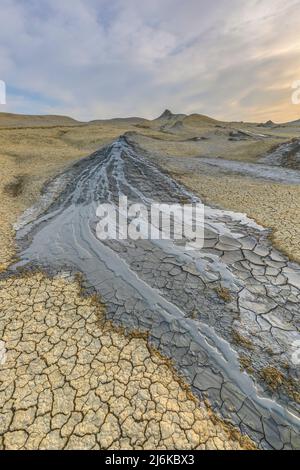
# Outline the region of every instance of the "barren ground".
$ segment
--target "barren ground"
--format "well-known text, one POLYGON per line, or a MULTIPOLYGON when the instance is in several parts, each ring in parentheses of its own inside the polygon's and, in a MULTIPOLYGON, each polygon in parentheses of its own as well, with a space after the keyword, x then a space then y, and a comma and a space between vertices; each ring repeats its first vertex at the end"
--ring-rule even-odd
POLYGON ((131 140, 151 155, 156 162, 208 203, 246 214, 265 227, 272 229, 272 242, 293 260, 300 261, 300 191, 298 185, 282 184, 234 174, 226 174, 208 168, 202 172, 192 171, 187 164, 184 170, 182 161, 197 158, 208 157, 245 162, 255 162, 280 144, 299 136, 300 127, 293 125, 268 128, 242 123, 222 123, 203 117, 192 116, 184 119, 172 117, 150 122, 130 120, 84 124, 64 118, 27 118, 0 115, 1 206, 0 211, 0 270, 5 275, 0 282, 0 340, 5 341, 6 361, 0 368, 0 444, 5 449, 99 448, 224 449, 254 448, 255 444, 236 427, 229 425, 210 409, 210 403, 199 399, 190 389, 173 365, 148 344, 147 336, 137 333, 129 334, 106 320, 106 307, 99 298, 82 295, 80 281, 69 272, 50 276, 40 273, 21 273, 17 276, 6 276, 6 269, 19 256, 13 225, 24 211, 38 201, 44 184, 71 165, 127 132, 131 140))

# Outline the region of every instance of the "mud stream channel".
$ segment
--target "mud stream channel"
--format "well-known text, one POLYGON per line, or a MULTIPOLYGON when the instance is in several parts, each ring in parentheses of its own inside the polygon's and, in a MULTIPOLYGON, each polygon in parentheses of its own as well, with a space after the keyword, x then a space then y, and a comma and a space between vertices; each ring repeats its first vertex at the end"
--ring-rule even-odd
POLYGON ((259 447, 269 449, 300 448, 299 427, 299 367, 292 361, 297 351, 300 297, 300 267, 273 248, 268 238, 268 232, 243 215, 206 207, 204 249, 190 250, 183 244, 165 240, 120 240, 101 241, 96 237, 97 207, 102 202, 118 203, 119 195, 126 195, 132 201, 149 205, 153 202, 197 202, 198 198, 177 183, 130 144, 124 136, 111 145, 74 165, 50 184, 40 203, 26 212, 17 225, 17 239, 20 247, 19 262, 11 269, 38 267, 52 273, 66 269, 82 273, 86 292, 98 292, 106 305, 108 319, 128 329, 148 332, 150 341, 160 352, 174 361, 176 368, 200 398, 206 398, 215 412, 238 427, 255 441, 259 447), (261 371, 277 370, 281 378, 281 385, 270 388, 261 371), (247 372, 241 365, 241 357, 248 360, 247 372))

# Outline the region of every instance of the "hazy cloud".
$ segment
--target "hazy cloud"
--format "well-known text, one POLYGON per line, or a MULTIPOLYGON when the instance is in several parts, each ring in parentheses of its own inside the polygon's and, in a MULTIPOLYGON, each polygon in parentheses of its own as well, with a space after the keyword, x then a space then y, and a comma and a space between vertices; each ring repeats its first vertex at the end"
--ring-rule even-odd
POLYGON ((268 119, 285 120, 300 117, 300 108, 291 104, 291 85, 294 80, 300 80, 300 2, 293 0, 188 0, 184 2, 177 0, 125 0, 0 0, 0 79, 7 81, 8 105, 0 109, 15 112, 68 114, 80 119, 133 115, 154 117, 167 107, 179 112, 196 112, 208 114, 218 118, 260 120, 268 119))

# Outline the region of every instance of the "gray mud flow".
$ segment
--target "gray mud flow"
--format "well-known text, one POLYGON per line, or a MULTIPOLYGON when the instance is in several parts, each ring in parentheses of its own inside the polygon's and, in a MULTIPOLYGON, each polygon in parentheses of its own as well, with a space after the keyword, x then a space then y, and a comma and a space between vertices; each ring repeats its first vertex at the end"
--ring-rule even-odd
POLYGON ((273 151, 261 159, 257 163, 237 162, 229 160, 219 159, 201 158, 201 163, 218 167, 226 171, 246 175, 246 176, 269 180, 276 182, 291 184, 300 184, 300 140, 295 139, 291 141, 280 145, 273 151))
POLYGON ((231 173, 239 174, 250 177, 282 183, 291 184, 300 184, 300 171, 289 168, 282 167, 275 163, 275 156, 273 160, 267 160, 268 164, 260 163, 254 163, 240 162, 218 158, 203 158, 199 159, 199 165, 204 164, 209 166, 216 167, 226 172, 231 173))
POLYGON ((295 139, 290 142, 287 142, 280 145, 274 150, 270 152, 267 156, 260 160, 262 164, 263 163, 270 165, 279 166, 296 170, 300 170, 300 139, 295 139))
MULTIPOLYGON (((213 175, 217 174, 230 175, 235 174, 266 181, 272 181, 276 183, 296 185, 300 184, 300 139, 294 139, 294 140, 281 144, 275 149, 254 163, 231 160, 227 160, 222 158, 202 157, 176 157, 176 170, 180 170, 184 173, 189 172, 200 172, 206 174, 213 175)), ((165 160, 171 168, 174 163, 174 158, 166 155, 165 160)))
POLYGON ((153 202, 178 203, 200 201, 195 196, 178 184, 121 137, 113 144, 75 165, 54 181, 48 188, 49 200, 25 213, 17 228, 17 238, 20 248, 19 261, 12 269, 38 267, 53 273, 67 269, 83 273, 85 290, 99 293, 106 305, 108 318, 127 329, 137 329, 148 332, 151 343, 163 354, 173 360, 176 368, 200 398, 207 398, 215 411, 253 439, 263 449, 300 449, 300 432, 299 405, 294 390, 299 382, 299 367, 293 362, 299 343, 300 267, 271 247, 267 232, 243 215, 206 207, 204 248, 189 250, 186 245, 166 240, 119 240, 101 241, 96 237, 97 207, 101 202, 118 204, 119 195, 126 195, 130 201, 143 203, 148 206, 153 202), (278 369, 283 384, 272 391, 262 378, 261 371, 278 369), (246 357, 251 366, 251 375, 241 370, 240 358, 246 357), (51 201, 52 194, 58 191, 60 195, 51 201))

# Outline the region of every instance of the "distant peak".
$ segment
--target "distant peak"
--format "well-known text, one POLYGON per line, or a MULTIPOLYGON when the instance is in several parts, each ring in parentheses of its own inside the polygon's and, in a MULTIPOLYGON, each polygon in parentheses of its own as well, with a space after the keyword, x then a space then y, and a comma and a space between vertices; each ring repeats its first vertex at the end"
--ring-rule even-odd
POLYGON ((161 115, 158 119, 169 119, 173 117, 174 116, 172 112, 168 109, 166 109, 161 115))
POLYGON ((268 120, 268 121, 262 124, 260 124, 260 127, 271 127, 275 126, 275 124, 272 120, 268 120))

